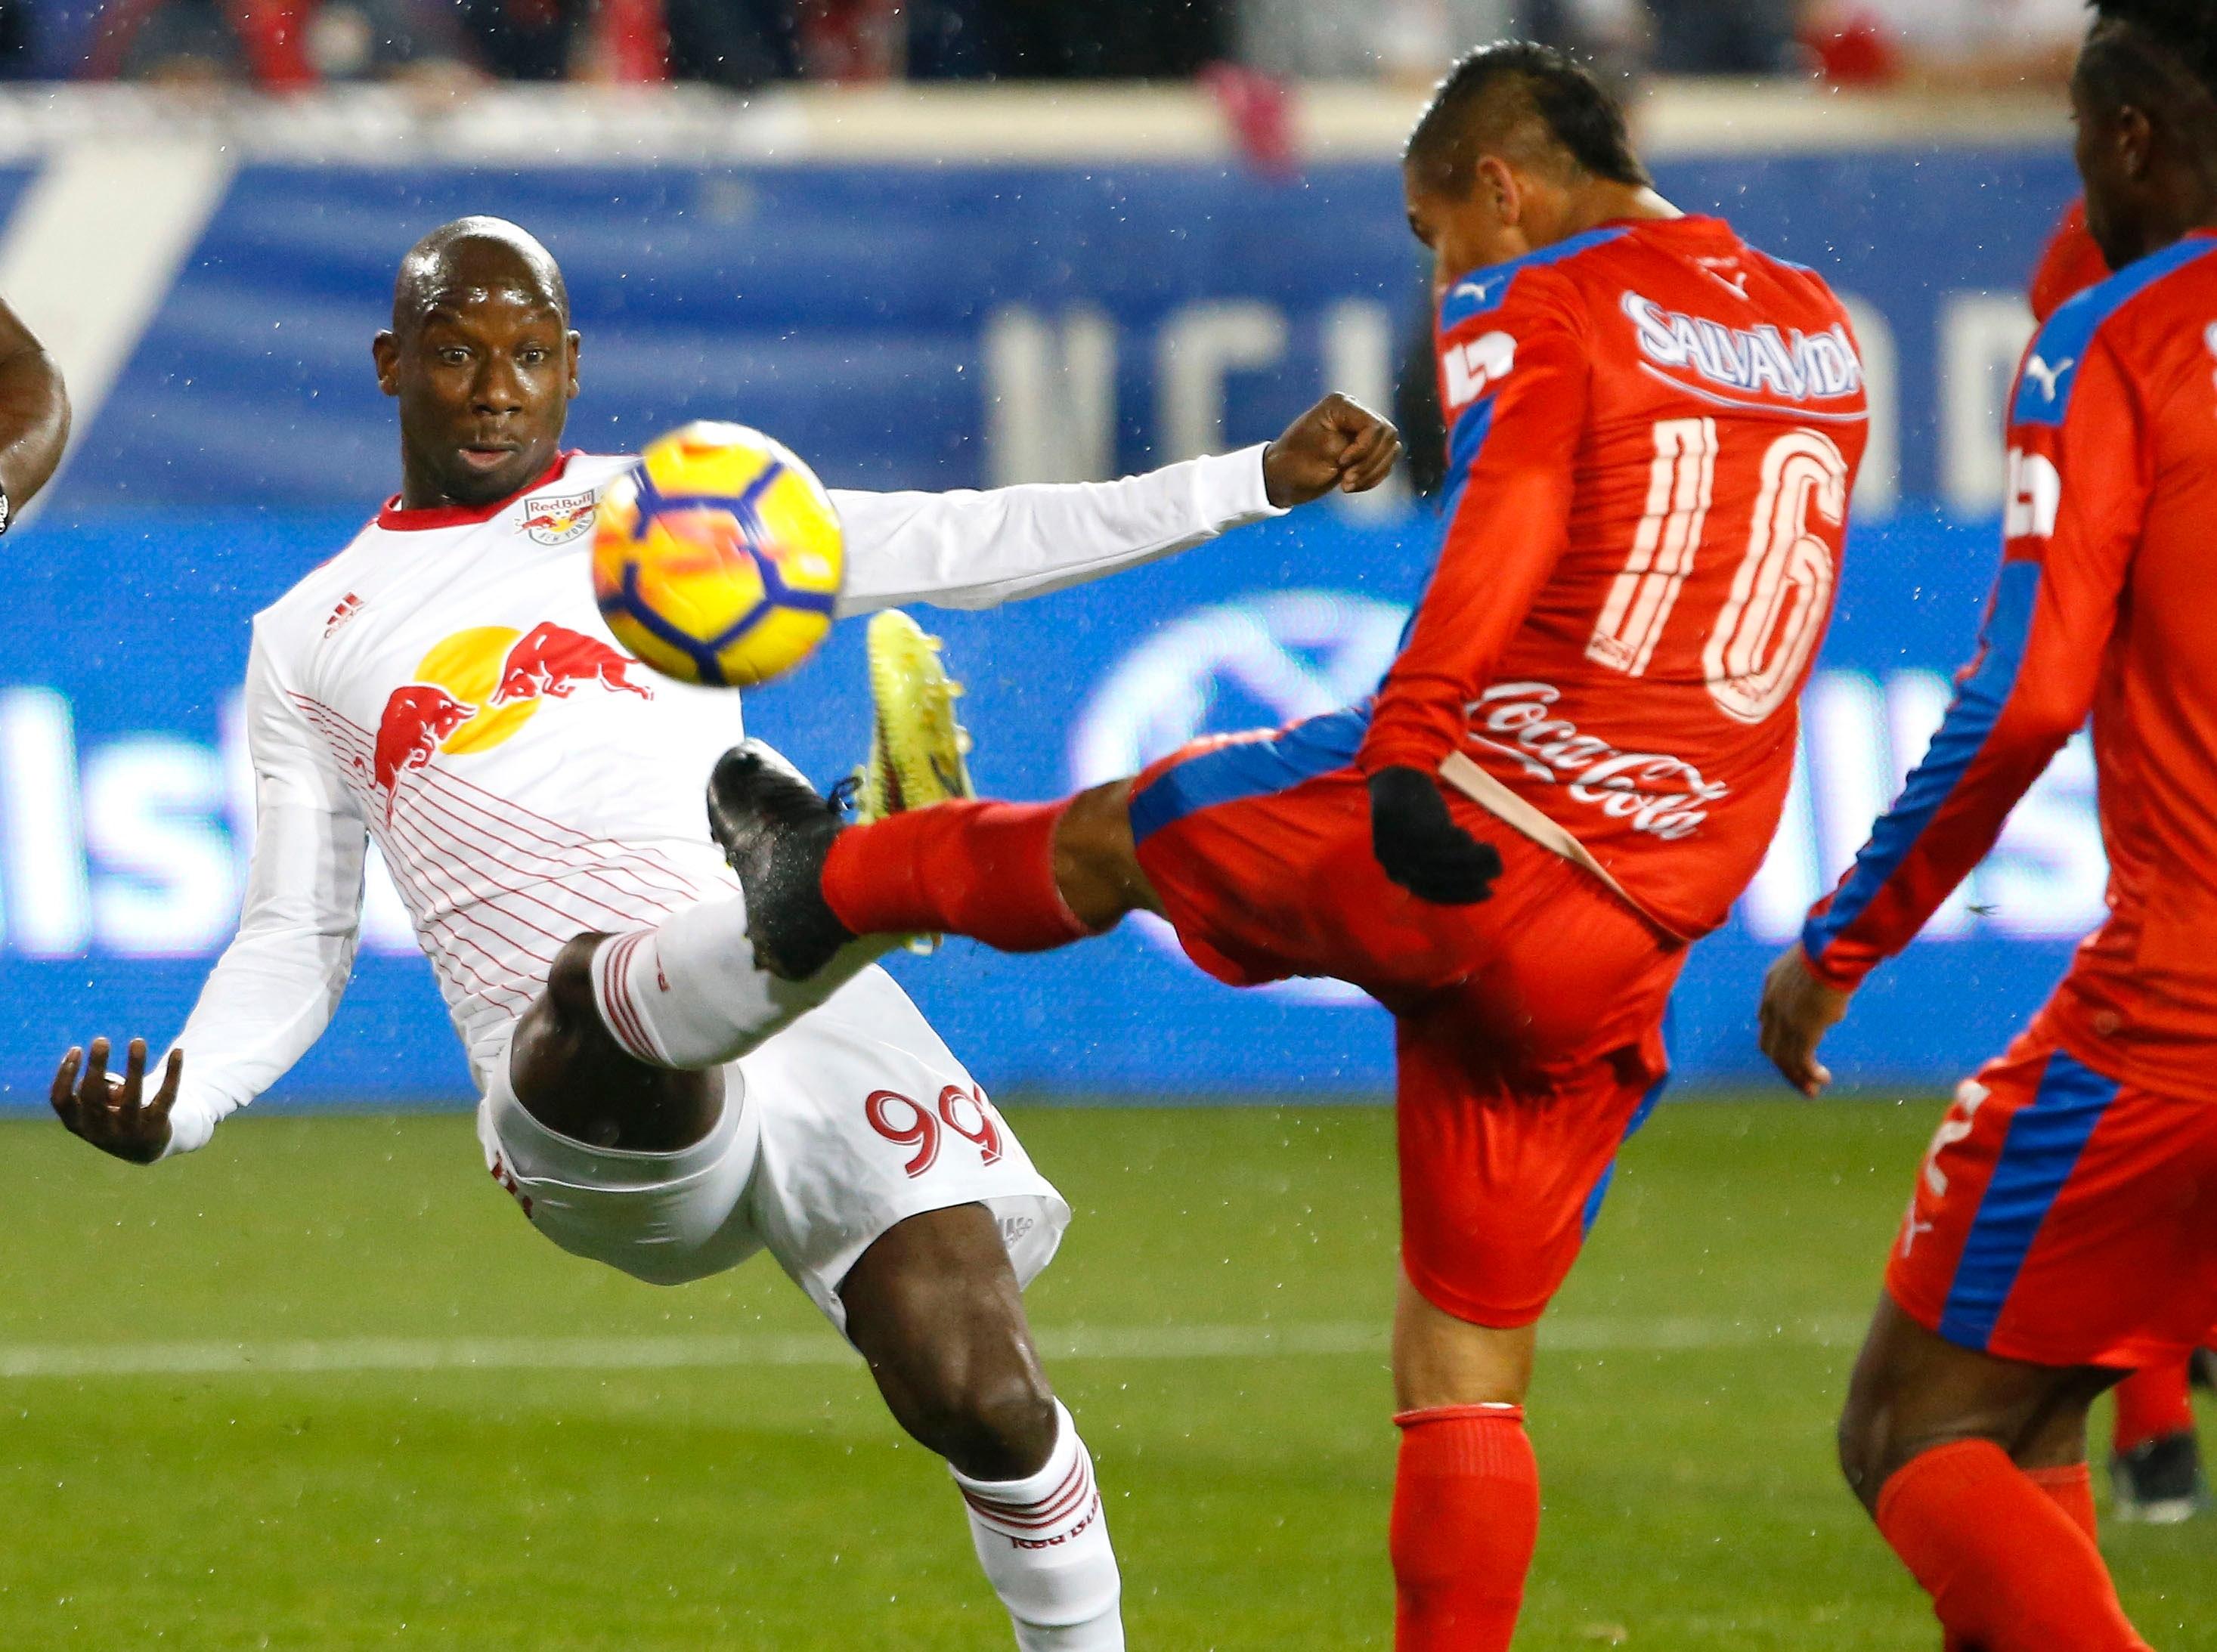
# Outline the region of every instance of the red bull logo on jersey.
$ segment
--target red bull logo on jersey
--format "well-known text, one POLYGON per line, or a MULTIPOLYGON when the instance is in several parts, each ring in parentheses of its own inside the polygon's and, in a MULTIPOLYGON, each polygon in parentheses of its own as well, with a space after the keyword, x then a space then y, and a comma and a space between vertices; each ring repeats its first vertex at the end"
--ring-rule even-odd
POLYGON ((1796 329, 1788 335, 1771 324, 1735 329, 1714 320, 1670 311, 1638 293, 1627 291, 1621 301, 1642 353, 1654 366, 1674 372, 1689 371, 1720 389, 1804 403, 1850 398, 1863 390, 1863 369, 1843 324, 1812 336, 1796 329))
POLYGON ((387 817, 400 774, 426 766, 445 741, 477 714, 478 707, 461 701, 436 684, 408 683, 395 690, 388 700, 379 724, 373 752, 372 777, 374 786, 387 799, 387 817))
POLYGON ((579 685, 594 685, 652 700, 653 690, 634 675, 643 669, 639 662, 597 640, 549 622, 542 622, 513 645, 505 656, 491 703, 498 705, 544 696, 566 700, 579 685))
POLYGON ((575 540, 588 532, 593 525, 596 509, 596 495, 588 492, 571 495, 535 498, 528 502, 519 526, 535 544, 555 547, 575 540))
POLYGON ((582 687, 652 700, 654 691, 639 679, 641 663, 597 638, 547 621, 523 632, 503 626, 474 627, 453 634, 425 654, 412 680, 392 691, 380 718, 369 762, 356 764, 383 803, 388 822, 409 773, 427 768, 436 756, 463 756, 496 748, 514 736, 545 701, 567 700, 582 687))

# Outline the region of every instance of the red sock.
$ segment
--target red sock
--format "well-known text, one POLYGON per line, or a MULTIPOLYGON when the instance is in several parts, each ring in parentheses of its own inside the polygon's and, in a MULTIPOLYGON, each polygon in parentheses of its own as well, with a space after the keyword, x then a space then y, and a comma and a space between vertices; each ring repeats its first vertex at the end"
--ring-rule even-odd
POLYGON ((2191 1401, 2189 1360, 2183 1359, 2134 1371, 2115 1389, 2115 1409, 2113 1450, 2121 1456, 2158 1438, 2191 1431, 2195 1427, 2191 1401))
POLYGON ((2084 1462, 2061 1468, 2023 1470, 2027 1477, 2057 1505, 2090 1539, 2098 1538, 2098 1523, 2090 1467, 2084 1462))
POLYGON ((1924 1452, 1895 1473, 1882 1489, 1876 1511, 1880 1532, 1934 1600, 1936 1612, 1949 1636, 1986 1652, 2149 1652, 2127 1619, 2095 1543, 2054 1498, 2015 1466, 2002 1448, 1986 1441, 1961 1441, 1924 1452))
POLYGON ((1391 1552, 1397 1585, 1397 1652, 1503 1652, 1510 1643, 1536 1539, 1540 1514, 1538 1471, 1520 1407, 1461 1406, 1410 1411, 1394 1418, 1402 1433, 1391 1528, 1391 1552))
MULTIPOLYGON (((2024 1474, 2091 1539, 2097 1536, 2097 1517, 2089 1464, 2081 1463, 2060 1468, 2022 1470, 2024 1474)), ((1942 1652, 1977 1652, 1971 1643, 1951 1633, 1943 1637, 1942 1652)))
POLYGON ((836 838, 824 868, 822 891, 834 914, 855 934, 948 933, 971 936, 1006 952, 1035 952, 1060 946, 1092 934, 1071 911, 1056 883, 1053 861, 1053 835, 1068 800, 1053 804, 1021 805, 996 802, 947 802, 849 829, 836 838))

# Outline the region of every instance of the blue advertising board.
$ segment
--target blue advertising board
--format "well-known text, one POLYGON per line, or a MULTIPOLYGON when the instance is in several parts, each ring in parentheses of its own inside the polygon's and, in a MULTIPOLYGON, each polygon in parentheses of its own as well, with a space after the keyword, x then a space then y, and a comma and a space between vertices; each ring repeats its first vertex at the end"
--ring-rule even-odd
MULTIPOLYGON (((250 613, 341 544, 393 484, 393 425, 367 367, 398 253, 428 225, 468 210, 501 211, 533 226, 563 257, 587 349, 572 439, 599 451, 629 447, 687 416, 740 416, 777 432, 843 486, 964 487, 1077 462, 1123 468, 1269 435, 1331 382, 1383 374, 1420 282, 1390 165, 1343 165, 1269 185, 1209 165, 1121 167, 549 169, 515 172, 255 165, 238 173, 106 398, 41 519, 7 540, 11 576, 0 643, 0 1105, 39 1105, 60 1049, 94 1034, 170 1036, 234 918, 250 822, 235 706, 250 613), (1048 451, 1010 427, 1004 403, 1038 391, 1042 361, 1051 386, 1084 379, 1094 399, 1048 451)), ((1858 512, 1837 621, 1807 704, 1802 774, 1771 859, 1727 929, 1696 950, 1677 1004, 1678 1069, 1695 1082, 1754 1078, 1754 983, 1917 756, 1974 636, 1996 543, 1955 396, 1992 407, 2010 302, 2070 182, 2060 153, 1950 151, 1942 154, 1679 161, 1662 182, 1684 206, 1726 211, 1757 243, 1825 269, 1886 331, 1899 479, 1858 512)), ((963 676, 985 788, 1033 798, 1124 772, 1195 732, 1276 722, 1360 695, 1380 672, 1436 543, 1436 521, 1406 501, 1365 512, 1325 505, 1121 578, 987 613, 936 616, 963 676)), ((1145 1096, 1382 1088, 1391 1071, 1383 1013, 1324 983, 1238 994, 1201 977, 1150 922, 1048 958, 1004 959, 963 943, 896 967, 980 1077, 1005 1090, 1145 1096)), ((1875 978, 1836 1045, 1843 1077, 1928 1086, 1949 1080, 2003 1042, 2099 915, 2103 871, 2084 744, 2067 751, 1929 940, 1875 978)), ((457 1098, 466 1079, 396 899, 374 879, 357 975, 335 1027, 279 1094, 302 1100, 457 1098)), ((843 630, 816 663, 749 701, 748 724, 826 781, 853 762, 865 730, 857 636, 843 630)))

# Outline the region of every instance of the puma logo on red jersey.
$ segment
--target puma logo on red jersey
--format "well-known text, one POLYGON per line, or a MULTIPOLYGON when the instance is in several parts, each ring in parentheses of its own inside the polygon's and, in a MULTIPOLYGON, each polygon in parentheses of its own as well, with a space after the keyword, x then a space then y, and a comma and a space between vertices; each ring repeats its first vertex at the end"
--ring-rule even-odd
POLYGON ((2036 352, 2027 360, 2024 369, 2026 376, 2040 384, 2046 399, 2052 404, 2057 400, 2060 381, 2077 364, 2076 358, 2067 358, 2052 367, 2036 352))

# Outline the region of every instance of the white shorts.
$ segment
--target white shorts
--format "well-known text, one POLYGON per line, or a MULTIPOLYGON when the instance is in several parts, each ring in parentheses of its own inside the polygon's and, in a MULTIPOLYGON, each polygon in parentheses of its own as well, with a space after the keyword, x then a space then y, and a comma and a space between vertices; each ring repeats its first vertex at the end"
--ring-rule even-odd
POLYGON ((547 1130, 515 1099, 504 1037, 487 1068, 492 1076, 477 1117, 489 1168, 539 1230, 563 1248, 652 1283, 674 1285, 717 1273, 765 1248, 843 1334, 846 1322, 837 1288, 866 1248, 901 1220, 929 1211, 980 1202, 996 1217, 1020 1283, 1028 1285, 1053 1256, 1071 1212, 969 1075, 890 976, 874 966, 725 1070, 725 1108, 707 1138, 680 1152, 647 1153, 597 1149, 547 1130))

